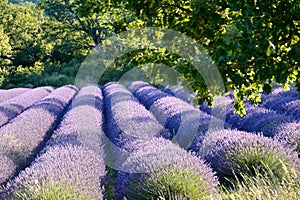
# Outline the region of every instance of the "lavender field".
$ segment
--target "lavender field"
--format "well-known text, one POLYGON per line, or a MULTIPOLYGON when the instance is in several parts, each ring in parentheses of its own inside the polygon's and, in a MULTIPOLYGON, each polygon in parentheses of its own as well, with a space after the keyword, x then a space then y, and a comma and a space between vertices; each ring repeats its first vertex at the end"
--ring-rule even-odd
POLYGON ((231 96, 226 96, 223 101, 210 108, 205 103, 198 108, 191 104, 188 98, 177 88, 167 88, 159 89, 145 82, 137 81, 124 86, 114 81, 103 86, 90 85, 80 88, 70 85, 57 88, 45 87, 30 89, 19 88, 7 90, 0 90, 0 199, 57 200, 72 199, 86 200, 107 199, 126 200, 135 199, 186 200, 251 199, 255 200, 276 199, 300 199, 300 93, 293 89, 285 91, 281 88, 274 89, 271 94, 262 94, 262 101, 256 108, 245 101, 247 113, 243 118, 234 113, 233 100, 231 96), (220 117, 223 111, 225 118, 220 117))

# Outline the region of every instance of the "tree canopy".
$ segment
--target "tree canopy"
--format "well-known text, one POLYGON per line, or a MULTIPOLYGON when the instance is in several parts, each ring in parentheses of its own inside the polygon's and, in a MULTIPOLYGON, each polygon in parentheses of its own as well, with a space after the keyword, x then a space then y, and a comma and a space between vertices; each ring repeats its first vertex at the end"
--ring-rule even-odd
MULTIPOLYGON (((0 82, 4 88, 10 83, 33 83, 26 77, 22 80, 14 80, 18 71, 38 68, 45 81, 35 83, 35 85, 52 83, 53 74, 61 78, 57 85, 73 81, 77 69, 86 55, 108 37, 138 27, 157 27, 174 30, 190 37, 200 44, 211 57, 221 74, 226 91, 234 90, 236 99, 235 104, 240 113, 244 113, 242 101, 246 99, 253 103, 257 103, 260 99, 258 91, 270 92, 274 82, 286 86, 295 85, 300 89, 299 63, 300 53, 299 37, 300 33, 300 2, 296 0, 255 1, 211 0, 160 0, 134 0, 130 1, 114 0, 42 0, 36 5, 27 2, 19 5, 10 4, 6 1, 1 3, 0 24, 0 53, 1 61, 0 82)), ((188 61, 175 54, 164 49, 152 49, 148 48, 130 52, 120 57, 107 71, 100 81, 101 84, 110 81, 114 81, 131 68, 148 63, 162 63, 178 71, 196 92, 199 102, 213 99, 202 77, 188 61)))

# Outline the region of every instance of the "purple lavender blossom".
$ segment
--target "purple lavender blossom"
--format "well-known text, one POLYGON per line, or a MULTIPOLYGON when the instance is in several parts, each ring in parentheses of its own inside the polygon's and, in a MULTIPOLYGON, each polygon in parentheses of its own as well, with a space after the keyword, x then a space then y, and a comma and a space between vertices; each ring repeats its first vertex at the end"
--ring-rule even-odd
POLYGON ((29 88, 12 88, 14 89, 4 90, 0 90, 0 103, 9 99, 13 98, 26 92, 30 90, 29 88))
POLYGON ((141 139, 129 142, 124 145, 124 148, 129 149, 133 152, 121 166, 128 172, 119 171, 117 177, 115 185, 116 199, 122 199, 125 197, 128 199, 157 199, 161 197, 168 199, 180 196, 181 198, 194 199, 199 199, 199 197, 212 197, 217 191, 218 182, 213 172, 209 166, 205 164, 203 160, 188 153, 170 141, 162 138, 152 138, 147 140, 141 139), (139 171, 142 173, 130 173, 130 171, 134 172, 139 171), (195 190, 190 190, 191 187, 195 190))
POLYGON ((183 86, 179 85, 175 85, 173 86, 166 86, 161 90, 164 92, 171 95, 172 96, 174 96, 188 103, 192 103, 192 99, 194 95, 190 92, 186 90, 183 86))
POLYGON ((284 96, 275 98, 270 98, 263 103, 259 105, 262 107, 266 107, 265 108, 273 110, 281 114, 284 113, 285 109, 285 105, 290 102, 298 99, 294 98, 296 97, 284 96))
POLYGON ((174 92, 169 88, 171 87, 166 86, 162 88, 162 91, 172 96, 176 96, 174 92))
POLYGON ((104 137, 103 127, 103 115, 102 110, 103 102, 102 91, 98 86, 90 85, 81 89, 73 100, 68 112, 64 116, 58 128, 46 144, 40 155, 29 168, 21 172, 19 176, 11 183, 10 190, 15 190, 14 192, 28 188, 37 186, 44 187, 54 183, 58 187, 62 187, 65 185, 71 186, 79 196, 83 196, 89 199, 103 199, 101 184, 106 173, 105 170, 104 155, 102 147, 102 137, 104 137))
POLYGON ((283 114, 286 116, 290 117, 293 120, 297 122, 300 122, 300 100, 294 100, 289 102, 284 105, 284 110, 283 114))
POLYGON ((50 147, 57 145, 63 145, 68 144, 86 146, 84 147, 99 153, 97 154, 102 154, 102 137, 104 137, 103 126, 103 98, 101 89, 98 86, 90 85, 82 88, 73 100, 69 108, 68 112, 66 112, 60 124, 58 129, 53 134, 51 139, 47 142, 47 146, 50 147))
POLYGON ((140 88, 145 86, 149 86, 149 83, 142 81, 133 81, 135 82, 130 82, 132 83, 128 84, 127 89, 133 93, 135 93, 136 90, 140 89, 140 88))
POLYGON ((205 157, 206 161, 211 164, 213 170, 217 172, 218 176, 222 182, 227 183, 227 179, 234 182, 235 178, 234 173, 239 177, 240 174, 245 174, 254 175, 256 170, 262 173, 266 173, 268 169, 271 170, 273 174, 280 178, 286 173, 286 170, 296 170, 298 174, 300 171, 300 161, 297 154, 293 150, 270 138, 255 134, 245 132, 228 130, 224 130, 210 133, 209 132, 202 142, 201 150, 205 149, 208 152, 205 157))
POLYGON ((274 88, 271 93, 272 94, 268 95, 268 98, 288 96, 298 98, 300 97, 300 93, 294 88, 292 88, 289 90, 284 90, 284 88, 282 87, 277 87, 279 88, 274 88))
POLYGON ((300 123, 291 122, 293 123, 288 123, 278 126, 276 126, 276 133, 274 137, 274 139, 278 140, 286 144, 297 151, 298 153, 299 159, 300 157, 300 123))
POLYGON ((13 98, 7 100, 1 103, 0 104, 0 127, 5 124, 10 120, 18 115, 29 107, 31 106, 46 96, 52 91, 53 91, 53 88, 49 87, 40 87, 29 91, 22 94, 13 98))
POLYGON ((182 148, 187 148, 191 143, 197 134, 203 134, 207 131, 211 121, 209 120, 214 120, 216 126, 223 125, 222 121, 218 120, 211 116, 205 113, 200 111, 193 106, 176 97, 166 95, 161 91, 152 86, 148 85, 144 85, 135 91, 134 95, 139 99, 142 104, 146 106, 154 115, 159 122, 166 128, 170 131, 171 135, 171 139, 177 142, 182 148))
POLYGON ((136 81, 131 83, 130 83, 127 88, 134 94, 145 107, 149 110, 153 103, 157 100, 164 97, 171 96, 173 96, 161 91, 156 88, 145 82, 140 81, 136 81), (138 87, 136 86, 137 84, 138 86, 138 87))
POLYGON ((41 155, 34 161, 30 167, 23 170, 11 184, 10 189, 13 196, 16 192, 20 192, 28 190, 27 193, 34 190, 39 187, 50 187, 49 190, 54 185, 58 188, 68 186, 72 188, 72 192, 76 194, 77 196, 86 197, 86 199, 103 199, 103 196, 101 188, 101 180, 105 175, 105 164, 102 158, 98 156, 95 152, 87 149, 82 146, 73 146, 67 144, 63 146, 55 146, 48 149, 45 153, 41 155))
POLYGON ((146 108, 140 104, 136 98, 123 86, 117 83, 110 83, 109 85, 105 85, 103 88, 104 97, 107 122, 107 127, 106 127, 108 136, 113 143, 121 147, 125 141, 133 139, 140 138, 150 137, 164 135, 162 136, 168 137, 169 134, 164 128, 146 108))
POLYGON ((12 120, 0 129, 0 153, 2 157, 6 157, 7 160, 11 160, 13 164, 10 168, 11 173, 1 171, 1 176, 0 184, 4 183, 16 173, 27 165, 40 149, 44 142, 49 136, 54 127, 56 127, 57 122, 77 90, 76 88, 69 86, 65 86, 57 89, 30 108, 12 120))
POLYGON ((235 128, 239 130, 251 132, 261 133, 265 136, 270 137, 275 137, 273 136, 277 133, 276 131, 276 127, 279 126, 289 123, 290 123, 290 119, 279 114, 274 111, 270 110, 260 107, 255 107, 249 104, 246 104, 246 109, 247 113, 245 116, 241 117, 233 111, 228 112, 226 116, 226 122, 230 123, 232 126, 232 128, 235 128))

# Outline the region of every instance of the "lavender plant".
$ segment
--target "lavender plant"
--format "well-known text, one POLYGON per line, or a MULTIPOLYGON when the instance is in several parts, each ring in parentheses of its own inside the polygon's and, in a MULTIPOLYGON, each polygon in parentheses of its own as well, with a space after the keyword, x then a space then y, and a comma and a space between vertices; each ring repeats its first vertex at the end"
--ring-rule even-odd
POLYGON ((13 98, 7 100, 1 103, 0 104, 0 127, 7 123, 10 120, 18 115, 29 107, 33 105, 44 97, 48 95, 52 90, 53 92, 53 88, 49 87, 41 87, 29 91, 22 94, 13 98))
POLYGON ((266 100, 265 102, 260 104, 261 107, 264 107, 268 109, 273 110, 280 114, 284 113, 285 109, 285 105, 290 102, 296 100, 297 100, 297 98, 289 96, 280 96, 276 98, 271 98, 266 100))
MULTIPOLYGON (((203 134, 207 131, 212 119, 214 120, 216 127, 214 128, 219 128, 218 125, 224 125, 221 120, 217 120, 213 117, 205 113, 200 111, 193 106, 189 104, 178 98, 172 96, 168 96, 163 92, 150 85, 144 85, 135 91, 134 94, 140 101, 144 105, 153 113, 157 120, 167 128, 171 133, 171 139, 177 142, 181 147, 186 148, 190 145, 195 136, 199 134, 203 134)), ((131 88, 130 84, 128 88, 131 88)))
POLYGON ((0 103, 9 99, 13 98, 26 92, 30 90, 29 88, 12 88, 14 89, 4 90, 0 90, 0 103))
POLYGON ((68 110, 65 114, 60 124, 58 129, 53 134, 51 139, 47 142, 47 146, 50 147, 57 145, 63 145, 68 144, 75 145, 84 146, 89 149, 94 151, 98 154, 102 154, 102 137, 104 137, 103 126, 104 121, 103 116, 103 98, 101 89, 97 86, 93 85, 89 85, 82 88, 73 100, 68 110))
POLYGON ((3 159, 11 161, 7 162, 12 164, 5 165, 3 171, 0 171, 1 175, 0 184, 2 184, 12 177, 27 165, 40 149, 44 142, 51 135, 51 131, 55 128, 62 114, 77 90, 74 86, 65 86, 57 89, 30 108, 12 120, 0 129, 0 154, 3 159))
POLYGON ((28 199, 37 199, 40 197, 44 198, 50 195, 52 199, 69 199, 71 196, 74 199, 88 199, 90 200, 103 199, 103 196, 101 186, 101 180, 105 175, 105 164, 102 157, 98 156, 95 152, 87 149, 83 146, 75 146, 66 144, 62 146, 55 146, 47 149, 47 151, 39 156, 30 167, 20 173, 18 177, 14 181, 12 186, 13 192, 9 196, 15 199, 24 199, 25 196, 28 199))
POLYGON ((284 105, 284 109, 283 113, 285 116, 289 117, 293 120, 297 122, 300 122, 300 100, 294 100, 289 102, 284 105))
POLYGON ((169 133, 164 128, 146 108, 140 104, 136 98, 123 86, 117 83, 111 83, 104 86, 103 89, 106 114, 107 122, 107 133, 110 140, 114 142, 115 145, 122 146, 122 144, 128 140, 139 138, 144 138, 163 135, 161 136, 169 137, 169 133))
POLYGON ((193 94, 186 90, 185 89, 185 88, 180 85, 175 85, 173 86, 166 86, 162 88, 162 91, 166 93, 172 95, 170 96, 174 96, 188 103, 192 103, 193 94))
POLYGON ((300 159, 300 123, 290 122, 292 123, 287 123, 276 127, 276 134, 273 138, 279 141, 282 142, 287 145, 294 149, 298 152, 298 156, 300 159))
POLYGON ((204 161, 188 153, 187 152, 171 142, 162 138, 152 138, 146 140, 142 139, 129 142, 124 145, 124 149, 134 151, 122 165, 126 172, 119 171, 117 176, 116 185, 116 198, 119 199, 127 198, 125 199, 189 199, 193 200, 210 199, 217 199, 217 187, 218 183, 217 179, 209 166, 204 163, 204 161), (138 171, 141 173, 130 173, 138 171))
POLYGON ((11 188, 14 197, 21 197, 28 196, 32 199, 39 199, 37 197, 51 195, 51 199, 66 199, 70 198, 81 199, 103 199, 103 192, 101 183, 106 173, 105 168, 102 137, 104 136, 103 127, 103 114, 102 112, 103 100, 101 88, 91 85, 82 88, 73 100, 68 112, 64 116, 59 127, 52 136, 44 148, 40 153, 40 155, 29 168, 22 172, 13 182, 11 188))
POLYGON ((206 149, 208 153, 206 154, 205 159, 210 164, 214 171, 216 171, 221 182, 227 184, 236 180, 236 177, 241 178, 240 174, 247 174, 251 176, 255 175, 256 171, 265 175, 268 176, 265 172, 271 171, 270 172, 280 179, 291 172, 297 171, 298 176, 300 171, 300 161, 297 154, 290 148, 284 146, 279 142, 261 135, 253 134, 245 132, 228 130, 221 131, 218 131, 207 134, 206 138, 202 142, 201 150, 206 149))

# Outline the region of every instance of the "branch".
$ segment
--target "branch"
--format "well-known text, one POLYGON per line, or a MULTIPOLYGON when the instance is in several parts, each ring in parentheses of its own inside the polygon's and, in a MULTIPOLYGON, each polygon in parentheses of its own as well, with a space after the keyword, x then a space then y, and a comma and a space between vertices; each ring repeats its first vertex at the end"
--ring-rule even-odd
POLYGON ((1 55, 0 58, 2 59, 4 59, 12 61, 15 59, 11 56, 1 55))
POLYGON ((87 32, 88 30, 84 23, 76 14, 74 10, 73 11, 71 7, 68 8, 71 13, 72 13, 75 18, 80 24, 82 28, 83 31, 87 32))
POLYGON ((184 8, 178 5, 166 3, 165 3, 160 6, 162 7, 174 7, 179 9, 189 14, 192 12, 191 10, 184 8))

